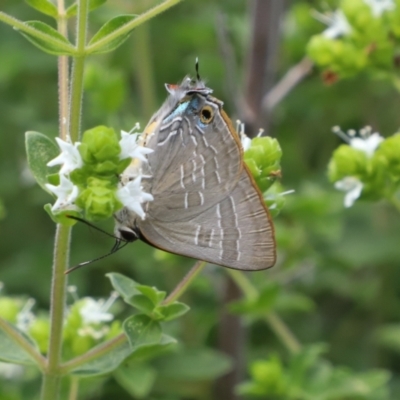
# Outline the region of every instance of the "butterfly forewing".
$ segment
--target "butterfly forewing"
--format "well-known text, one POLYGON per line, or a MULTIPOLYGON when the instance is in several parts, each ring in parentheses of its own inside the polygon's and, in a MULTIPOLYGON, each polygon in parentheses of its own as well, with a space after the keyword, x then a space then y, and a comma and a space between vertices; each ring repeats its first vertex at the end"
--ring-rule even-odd
POLYGON ((243 167, 240 144, 238 138, 232 135, 226 121, 221 115, 219 103, 209 101, 202 95, 195 93, 193 98, 185 103, 186 107, 181 109, 181 113, 174 112, 162 121, 153 136, 149 137, 148 146, 155 151, 148 156, 149 171, 152 176, 152 184, 151 191, 155 199, 148 207, 147 212, 149 218, 165 221, 173 221, 190 218, 197 215, 206 209, 222 200, 232 189, 236 185, 243 167), (213 116, 212 122, 207 125, 201 124, 198 114, 204 105, 212 108, 213 116))

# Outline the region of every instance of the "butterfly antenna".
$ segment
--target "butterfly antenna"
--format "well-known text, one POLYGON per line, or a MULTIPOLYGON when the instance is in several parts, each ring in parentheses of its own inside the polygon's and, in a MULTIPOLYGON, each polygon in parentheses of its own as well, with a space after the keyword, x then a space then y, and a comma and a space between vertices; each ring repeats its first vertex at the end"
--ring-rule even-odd
POLYGON ((198 57, 196 57, 195 66, 196 72, 196 76, 198 81, 202 81, 201 80, 199 73, 199 62, 198 57))
POLYGON ((125 241, 124 239, 117 237, 114 235, 102 229, 82 218, 71 215, 66 215, 67 217, 68 218, 81 222, 92 228, 96 229, 98 231, 103 233, 104 234, 117 240, 124 241, 125 241))
POLYGON ((96 258, 92 260, 80 263, 64 272, 66 273, 64 274, 68 274, 84 266, 86 266, 93 263, 97 261, 105 258, 120 250, 128 244, 130 242, 125 241, 124 243, 121 239, 117 239, 113 247, 110 252, 102 256, 96 258))

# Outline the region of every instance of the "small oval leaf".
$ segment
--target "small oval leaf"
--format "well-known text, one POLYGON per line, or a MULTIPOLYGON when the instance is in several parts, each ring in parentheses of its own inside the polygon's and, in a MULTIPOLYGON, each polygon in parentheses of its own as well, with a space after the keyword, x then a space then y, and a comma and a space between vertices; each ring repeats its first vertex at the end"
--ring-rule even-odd
POLYGON ((47 178, 48 175, 58 170, 58 167, 48 167, 47 163, 54 158, 61 152, 55 142, 39 132, 30 131, 26 133, 26 138, 25 142, 26 148, 28 165, 34 177, 39 185, 47 192, 52 193, 46 188, 45 184, 48 183, 47 178))
POLYGON ((127 336, 130 343, 132 349, 136 349, 139 347, 152 344, 158 344, 160 341, 162 336, 162 332, 160 324, 149 317, 143 314, 138 314, 128 318, 124 321, 123 328, 127 336))
MULTIPOLYGON (((90 0, 89 3, 89 11, 92 11, 97 8, 104 4, 108 0, 90 0)), ((77 13, 77 3, 75 2, 66 10, 66 14, 68 18, 76 15, 77 13)))
MULTIPOLYGON (((31 365, 35 363, 30 356, 18 345, 7 335, 6 335, 4 331, 0 330, 0 360, 6 362, 14 363, 16 364, 31 365)), ((24 333, 14 326, 11 327, 29 341, 32 346, 36 348, 37 347, 33 340, 24 333)))
POLYGON ((137 289, 138 283, 131 279, 121 274, 117 273, 109 273, 105 275, 110 279, 111 283, 114 288, 122 297, 127 302, 131 297, 141 293, 137 289))
POLYGON ((31 32, 27 33, 26 31, 19 30, 19 32, 33 44, 44 52, 55 55, 73 55, 75 52, 73 45, 60 33, 49 25, 39 21, 29 21, 24 23, 29 27, 33 28, 35 33, 31 32))
POLYGON ((57 8, 54 4, 47 0, 25 0, 26 3, 33 8, 42 13, 48 15, 52 17, 57 18, 58 14, 57 8))
POLYGON ((127 342, 126 342, 109 352, 98 358, 81 365, 72 371, 72 374, 82 376, 92 376, 105 374, 114 371, 132 352, 131 348, 127 342))
POLYGON ((114 39, 106 40, 108 35, 109 36, 122 27, 137 17, 137 15, 120 15, 106 22, 92 38, 89 43, 89 53, 103 53, 111 51, 115 49, 121 45, 129 36, 131 30, 125 31, 118 36, 118 34, 114 39), (105 42, 101 46, 96 46, 94 50, 90 51, 90 47, 94 46, 100 41, 105 42))

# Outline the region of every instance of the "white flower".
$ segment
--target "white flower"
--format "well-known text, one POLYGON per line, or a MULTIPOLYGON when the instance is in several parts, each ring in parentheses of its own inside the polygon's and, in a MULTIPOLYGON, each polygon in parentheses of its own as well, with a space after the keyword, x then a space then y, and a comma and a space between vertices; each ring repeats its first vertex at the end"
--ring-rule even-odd
POLYGON ((335 188, 342 191, 346 192, 344 200, 344 206, 348 208, 352 206, 356 200, 360 197, 363 188, 363 184, 357 177, 348 176, 339 181, 335 182, 335 188))
POLYGON ((252 139, 247 136, 245 132, 245 124, 243 123, 239 120, 237 120, 236 123, 236 131, 238 132, 241 142, 243 150, 243 151, 247 151, 251 146, 251 143, 252 139))
POLYGON ((79 311, 83 321, 83 325, 95 324, 103 322, 108 322, 114 319, 113 314, 107 312, 111 305, 115 300, 119 296, 113 292, 109 299, 110 300, 105 301, 104 299, 95 300, 89 297, 84 298, 84 304, 79 311))
POLYGON ((359 130, 359 134, 356 138, 356 130, 348 130, 347 133, 343 132, 338 126, 332 127, 332 131, 336 134, 343 140, 348 143, 351 147, 364 152, 368 157, 372 157, 379 145, 384 139, 378 132, 372 133, 372 128, 369 126, 363 127, 365 128, 359 130))
POLYGON ((379 145, 384 139, 383 137, 378 134, 380 133, 374 133, 364 138, 351 138, 350 141, 350 146, 354 148, 362 151, 366 153, 368 157, 372 157, 373 154, 379 145))
MULTIPOLYGON (((145 155, 153 152, 153 150, 149 148, 144 147, 137 144, 137 138, 139 134, 137 133, 126 132, 121 130, 121 139, 119 142, 121 148, 121 152, 119 157, 121 160, 127 158, 135 158, 143 161, 147 161, 145 155)), ((137 127, 135 125, 134 129, 137 127)))
POLYGON ((66 142, 57 137, 56 140, 62 152, 54 159, 47 163, 47 166, 51 167, 56 165, 63 164, 59 172, 61 176, 61 174, 68 174, 77 168, 79 168, 83 165, 83 161, 80 154, 78 150, 80 143, 76 141, 73 145, 68 138, 66 142))
POLYGON ((152 195, 143 191, 141 184, 142 175, 138 175, 135 179, 128 182, 128 183, 117 190, 117 196, 121 203, 130 210, 134 212, 138 215, 143 219, 145 218, 145 213, 142 208, 141 203, 155 200, 152 195))
POLYGON ((32 299, 29 299, 21 310, 17 315, 16 319, 17 321, 16 326, 21 330, 25 332, 27 331, 32 323, 35 319, 35 315, 31 311, 35 303, 35 300, 31 298, 32 299))
POLYGON ((49 184, 45 185, 49 190, 57 196, 57 200, 52 207, 52 212, 62 209, 64 209, 72 204, 76 199, 78 195, 79 190, 77 186, 72 183, 64 174, 60 174, 60 185, 56 186, 49 184))
POLYGON ((314 17, 324 24, 328 25, 327 29, 323 31, 322 35, 328 38, 333 39, 341 36, 345 36, 351 33, 352 29, 344 13, 340 10, 336 10, 336 11, 330 14, 331 15, 322 14, 316 11, 313 12, 314 17))
POLYGON ((389 11, 394 9, 397 7, 396 6, 393 0, 364 0, 364 4, 365 3, 370 7, 372 14, 375 18, 379 18, 385 11, 389 11))

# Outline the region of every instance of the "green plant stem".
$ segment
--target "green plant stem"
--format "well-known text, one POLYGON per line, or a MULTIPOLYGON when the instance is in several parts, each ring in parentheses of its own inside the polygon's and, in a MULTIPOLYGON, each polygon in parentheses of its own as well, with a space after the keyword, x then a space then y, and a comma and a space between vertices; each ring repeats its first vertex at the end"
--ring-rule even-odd
POLYGON ((68 400, 77 400, 78 398, 79 380, 79 378, 75 377, 71 377, 70 380, 70 389, 69 393, 68 400))
MULTIPOLYGON (((277 314, 273 312, 269 312, 265 317, 266 322, 268 323, 270 327, 285 346, 292 354, 297 354, 301 350, 302 346, 298 340, 283 321, 277 314)), ((228 273, 241 290, 247 299, 252 300, 256 299, 259 294, 257 289, 247 277, 243 272, 235 270, 227 269, 228 273)))
MULTIPOLYGON (((68 87, 69 85, 68 56, 59 56, 58 59, 58 88, 59 110, 59 135, 61 139, 66 140, 68 133, 68 104, 69 98, 68 87)), ((65 14, 65 5, 63 0, 58 0, 58 30, 63 36, 68 37, 67 22, 65 14)))
POLYGON ((71 360, 61 365, 60 370, 61 374, 66 374, 72 370, 88 362, 98 358, 106 354, 125 343, 128 340, 124 332, 113 338, 97 346, 86 353, 71 360))
POLYGON ((61 359, 62 338, 64 317, 66 289, 66 275, 64 273, 68 266, 69 258, 70 236, 71 228, 58 224, 56 230, 54 260, 53 263, 53 276, 52 283, 50 317, 51 325, 47 367, 45 371, 42 387, 42 400, 56 400, 59 394, 60 374, 59 367, 61 359))
POLYGON ((175 5, 179 3, 184 0, 167 0, 162 3, 152 8, 139 16, 133 20, 122 26, 86 48, 87 53, 93 53, 114 41, 114 40, 119 38, 127 34, 136 27, 153 18, 157 15, 167 10, 175 5))
POLYGON ((0 21, 1 21, 11 26, 18 31, 21 31, 29 35, 53 45, 64 52, 70 54, 75 54, 76 50, 71 44, 68 44, 52 36, 34 28, 15 18, 10 16, 4 12, 0 12, 0 21))
POLYGON ((80 0, 78 4, 77 29, 76 34, 76 45, 78 56, 74 57, 71 80, 70 99, 69 131, 72 142, 78 141, 80 137, 80 130, 82 109, 83 91, 84 63, 85 65, 85 52, 88 18, 88 0, 80 0))
POLYGON ((163 305, 168 305, 175 301, 182 295, 197 276, 203 269, 206 264, 206 261, 197 261, 190 271, 185 276, 179 283, 175 288, 163 302, 163 305))
POLYGON ((145 24, 138 29, 132 37, 134 46, 135 62, 135 73, 137 82, 138 82, 140 94, 142 113, 146 118, 150 118, 156 107, 155 88, 153 66, 153 59, 150 48, 150 31, 149 26, 145 24))
POLYGON ((28 353, 42 371, 46 368, 46 361, 44 357, 29 343, 24 336, 23 336, 10 325, 7 321, 0 317, 0 328, 20 347, 28 353))

